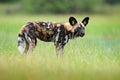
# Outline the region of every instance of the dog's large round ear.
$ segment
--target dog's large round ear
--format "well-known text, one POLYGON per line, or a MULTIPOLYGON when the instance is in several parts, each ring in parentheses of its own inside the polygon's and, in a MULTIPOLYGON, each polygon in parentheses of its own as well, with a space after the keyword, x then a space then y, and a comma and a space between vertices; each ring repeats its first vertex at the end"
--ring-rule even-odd
POLYGON ((82 21, 82 23, 86 26, 87 25, 89 21, 89 17, 85 17, 82 21))
POLYGON ((70 17, 69 19, 69 23, 73 26, 77 24, 77 20, 73 17, 70 17))

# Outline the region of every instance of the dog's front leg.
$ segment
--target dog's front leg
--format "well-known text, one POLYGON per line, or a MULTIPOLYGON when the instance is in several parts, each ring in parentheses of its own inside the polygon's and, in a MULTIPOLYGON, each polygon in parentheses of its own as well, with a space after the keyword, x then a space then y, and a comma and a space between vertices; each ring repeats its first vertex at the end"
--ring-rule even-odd
POLYGON ((59 43, 55 45, 56 47, 56 53, 57 57, 64 55, 63 54, 64 45, 63 45, 60 43, 59 43))

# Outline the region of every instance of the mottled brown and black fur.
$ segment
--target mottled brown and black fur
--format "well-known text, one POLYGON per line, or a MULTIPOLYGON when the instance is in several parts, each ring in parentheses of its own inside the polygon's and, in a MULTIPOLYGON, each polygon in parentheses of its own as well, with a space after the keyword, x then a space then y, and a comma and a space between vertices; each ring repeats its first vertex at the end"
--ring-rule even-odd
POLYGON ((69 19, 69 23, 63 23, 47 22, 29 22, 20 29, 18 36, 18 48, 21 53, 28 53, 32 51, 35 47, 37 43, 37 38, 43 41, 48 42, 54 42, 54 44, 56 48, 56 53, 57 55, 61 55, 63 52, 64 47, 67 42, 68 44, 69 39, 73 39, 80 36, 81 37, 83 37, 85 34, 85 30, 84 30, 86 25, 88 24, 89 18, 90 17, 86 17, 81 21, 83 22, 77 22, 77 21, 74 17, 70 17, 69 19), (26 46, 24 45, 25 43, 26 45, 26 46))

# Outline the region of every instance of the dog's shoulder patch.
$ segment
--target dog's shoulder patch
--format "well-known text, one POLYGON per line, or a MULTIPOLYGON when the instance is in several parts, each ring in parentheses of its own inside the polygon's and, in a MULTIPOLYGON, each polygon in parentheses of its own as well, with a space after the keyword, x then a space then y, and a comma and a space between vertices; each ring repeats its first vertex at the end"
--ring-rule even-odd
POLYGON ((74 28, 68 23, 65 23, 63 24, 66 29, 66 30, 70 31, 74 28))

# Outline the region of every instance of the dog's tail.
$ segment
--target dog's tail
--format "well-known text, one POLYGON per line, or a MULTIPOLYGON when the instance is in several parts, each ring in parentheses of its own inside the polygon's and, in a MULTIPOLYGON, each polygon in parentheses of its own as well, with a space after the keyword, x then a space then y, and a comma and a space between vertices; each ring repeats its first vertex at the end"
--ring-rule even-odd
POLYGON ((28 36, 26 39, 26 35, 28 34, 24 33, 22 34, 24 35, 18 34, 18 50, 19 50, 21 54, 26 53, 28 52, 29 48, 29 44, 30 38, 28 36))
POLYGON ((20 30, 19 34, 18 35, 18 43, 17 41, 18 45, 18 50, 19 50, 21 54, 26 53, 27 53, 29 46, 28 42, 26 38, 27 34, 26 33, 25 26, 23 26, 20 30))
POLYGON ((24 35, 18 34, 18 51, 19 49, 20 53, 24 53, 25 51, 25 40, 24 35))

